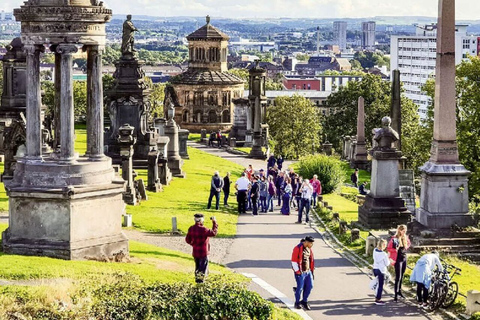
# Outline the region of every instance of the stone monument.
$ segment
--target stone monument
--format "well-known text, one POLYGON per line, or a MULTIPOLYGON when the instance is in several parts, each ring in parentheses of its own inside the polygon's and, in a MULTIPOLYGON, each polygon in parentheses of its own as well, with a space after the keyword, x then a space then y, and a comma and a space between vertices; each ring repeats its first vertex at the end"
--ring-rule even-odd
POLYGON ((186 176, 185 172, 182 171, 183 161, 179 153, 179 129, 174 119, 175 115, 175 107, 179 106, 178 101, 175 90, 170 86, 165 87, 165 93, 164 108, 166 108, 167 121, 166 122, 164 131, 166 136, 169 138, 169 142, 167 146, 167 154, 168 166, 171 172, 174 177, 185 178, 186 176))
POLYGON ((229 134, 229 140, 235 139, 235 145, 239 145, 243 146, 245 142, 246 138, 247 124, 247 120, 249 108, 249 100, 244 98, 233 99, 234 106, 233 121, 233 125, 231 130, 229 134))
POLYGON ((6 253, 47 256, 66 259, 112 259, 117 254, 128 255, 128 241, 121 229, 121 220, 125 207, 122 197, 125 182, 113 172, 111 159, 103 154, 103 120, 102 53, 105 42, 105 23, 112 17, 112 11, 103 7, 103 3, 92 5, 92 0, 77 0, 73 1, 55 0, 44 1, 28 0, 20 8, 13 11, 16 19, 21 22, 21 35, 26 55, 26 155, 18 159, 13 178, 6 186, 9 196, 9 226, 3 235, 3 249, 6 253), (56 134, 60 143, 56 152, 48 155, 42 153, 41 99, 40 78, 40 54, 48 44, 55 54, 57 72, 60 76, 57 94, 59 116, 55 121, 56 134), (74 151, 74 113, 72 65, 73 55, 80 48, 87 50, 87 87, 88 91, 87 110, 87 154, 81 157, 74 151))
POLYGON ((449 229, 453 226, 464 227, 473 225, 473 216, 468 213, 468 179, 470 172, 460 163, 456 138, 456 104, 455 81, 455 0, 439 0, 439 11, 437 29, 437 46, 434 127, 433 140, 431 150, 431 156, 428 162, 420 168, 422 172, 422 182, 420 204, 417 214, 417 220, 423 225, 431 229, 449 229))
POLYGON ((250 86, 249 95, 249 103, 252 111, 251 116, 253 127, 253 135, 252 148, 250 152, 249 157, 257 159, 266 159, 266 155, 261 148, 266 147, 266 141, 262 134, 263 129, 266 125, 265 117, 266 117, 265 111, 267 100, 265 92, 265 88, 266 70, 260 67, 259 66, 259 60, 255 60, 255 66, 249 70, 249 82, 250 86))
POLYGON ((148 122, 148 115, 150 108, 150 104, 149 99, 150 91, 145 82, 145 74, 142 68, 142 63, 135 57, 134 40, 134 32, 137 30, 131 21, 131 15, 128 15, 123 27, 122 47, 122 57, 115 63, 116 69, 114 76, 115 80, 112 90, 107 93, 107 102, 111 124, 109 130, 105 133, 106 149, 106 154, 111 157, 116 164, 121 164, 120 147, 117 138, 119 134, 119 128, 125 124, 129 124, 135 128, 134 133, 136 140, 134 147, 134 167, 148 167, 148 153, 157 147, 156 143, 157 135, 154 131, 151 131, 148 122))
POLYGON ((365 117, 364 98, 359 96, 358 103, 357 128, 357 139, 355 151, 354 159, 353 163, 355 168, 363 169, 367 169, 368 163, 368 156, 366 147, 365 134, 365 117))
POLYGON ((399 139, 398 133, 390 127, 391 121, 389 117, 382 118, 382 129, 378 130, 374 138, 377 142, 376 148, 372 150, 373 155, 372 170, 371 191, 365 198, 365 202, 358 210, 360 223, 370 229, 382 229, 393 228, 400 224, 405 224, 410 220, 411 214, 405 206, 404 200, 400 197, 399 190, 399 180, 398 165, 402 153, 392 146, 399 139))

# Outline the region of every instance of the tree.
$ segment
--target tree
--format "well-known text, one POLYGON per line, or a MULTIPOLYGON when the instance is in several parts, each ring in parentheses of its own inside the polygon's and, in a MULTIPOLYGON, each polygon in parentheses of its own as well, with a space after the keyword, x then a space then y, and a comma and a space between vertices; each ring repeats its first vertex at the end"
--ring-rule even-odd
MULTIPOLYGON (((347 86, 340 87, 339 91, 331 94, 327 99, 326 103, 329 110, 329 114, 322 116, 322 124, 324 132, 328 140, 333 144, 336 149, 340 149, 342 136, 356 136, 358 110, 357 106, 359 97, 363 96, 365 100, 365 132, 367 145, 371 146, 372 130, 381 126, 381 119, 390 114, 391 98, 391 83, 382 80, 379 76, 368 74, 360 82, 349 82, 347 86)), ((416 144, 421 128, 417 111, 417 106, 410 100, 402 96, 402 150, 407 159, 407 163, 408 167, 413 168, 419 164, 419 159, 423 159, 418 156, 417 152, 421 153, 416 144)))
MULTIPOLYGON (((86 119, 87 97, 86 81, 74 81, 73 84, 74 106, 74 114, 76 122, 77 121, 86 119)), ((49 81, 42 81, 41 86, 44 93, 43 96, 42 101, 45 106, 47 106, 47 114, 52 115, 54 111, 55 101, 55 88, 53 82, 49 81)))
POLYGON ((280 154, 286 157, 297 159, 302 156, 314 153, 320 149, 320 142, 321 126, 319 120, 319 109, 313 105, 310 100, 298 95, 294 95, 291 97, 276 97, 274 105, 267 107, 267 121, 269 128, 271 143, 275 154, 280 154))
MULTIPOLYGON (((360 51, 355 53, 353 61, 358 61, 364 69, 369 69, 375 66, 385 66, 390 67, 390 59, 382 54, 374 52, 368 52, 360 51)), ((358 66, 355 62, 355 67, 359 67, 358 66)))
POLYGON ((150 78, 147 77, 145 78, 147 85, 151 89, 150 96, 149 95, 150 103, 149 119, 153 120, 155 117, 155 115, 159 117, 163 117, 164 113, 163 103, 165 96, 165 91, 166 83, 153 83, 150 78))
POLYGON ((228 72, 234 75, 235 75, 245 81, 244 86, 245 90, 248 90, 249 88, 249 72, 247 69, 233 68, 228 71, 228 72))
POLYGON ((120 45, 113 45, 111 46, 106 46, 104 52, 102 56, 102 60, 103 64, 108 65, 113 65, 116 61, 120 59, 121 55, 120 45))

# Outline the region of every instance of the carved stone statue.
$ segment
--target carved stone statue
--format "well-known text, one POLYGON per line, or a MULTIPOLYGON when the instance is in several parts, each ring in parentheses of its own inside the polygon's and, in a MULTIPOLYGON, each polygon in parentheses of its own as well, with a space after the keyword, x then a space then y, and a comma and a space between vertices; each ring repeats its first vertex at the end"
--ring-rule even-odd
POLYGON ((376 149, 382 150, 386 150, 395 149, 392 144, 395 142, 399 139, 399 136, 397 132, 391 128, 391 118, 389 117, 385 117, 383 118, 382 119, 382 128, 375 133, 374 140, 377 141, 378 145, 376 149))
POLYGON ((121 48, 122 54, 123 56, 128 55, 133 55, 136 51, 134 48, 134 31, 138 31, 131 21, 132 17, 131 15, 127 15, 127 20, 124 22, 123 27, 122 45, 121 48))

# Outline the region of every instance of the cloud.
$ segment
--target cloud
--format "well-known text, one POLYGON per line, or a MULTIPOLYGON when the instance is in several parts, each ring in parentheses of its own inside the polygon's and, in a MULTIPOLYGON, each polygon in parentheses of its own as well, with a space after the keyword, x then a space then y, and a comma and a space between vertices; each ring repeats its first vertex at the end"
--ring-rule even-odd
MULTIPOLYGON (((303 0, 270 0, 266 1, 250 0, 179 0, 175 1, 159 0, 104 0, 107 6, 117 13, 127 13, 157 16, 201 16, 209 14, 213 17, 244 18, 277 18, 281 17, 302 18, 355 18, 379 16, 385 15, 390 16, 437 16, 438 0, 303 0)), ((464 0, 456 0, 456 19, 471 19, 480 20, 480 1, 464 0)), ((8 12, 22 5, 24 0, 0 0, 0 8, 8 12)))

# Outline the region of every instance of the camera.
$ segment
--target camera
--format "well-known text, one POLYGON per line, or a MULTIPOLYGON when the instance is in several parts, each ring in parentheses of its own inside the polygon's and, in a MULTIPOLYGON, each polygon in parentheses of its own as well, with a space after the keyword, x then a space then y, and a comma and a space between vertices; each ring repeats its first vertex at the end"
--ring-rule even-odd
POLYGON ((215 220, 215 216, 213 216, 209 218, 211 219, 209 220, 215 220))

